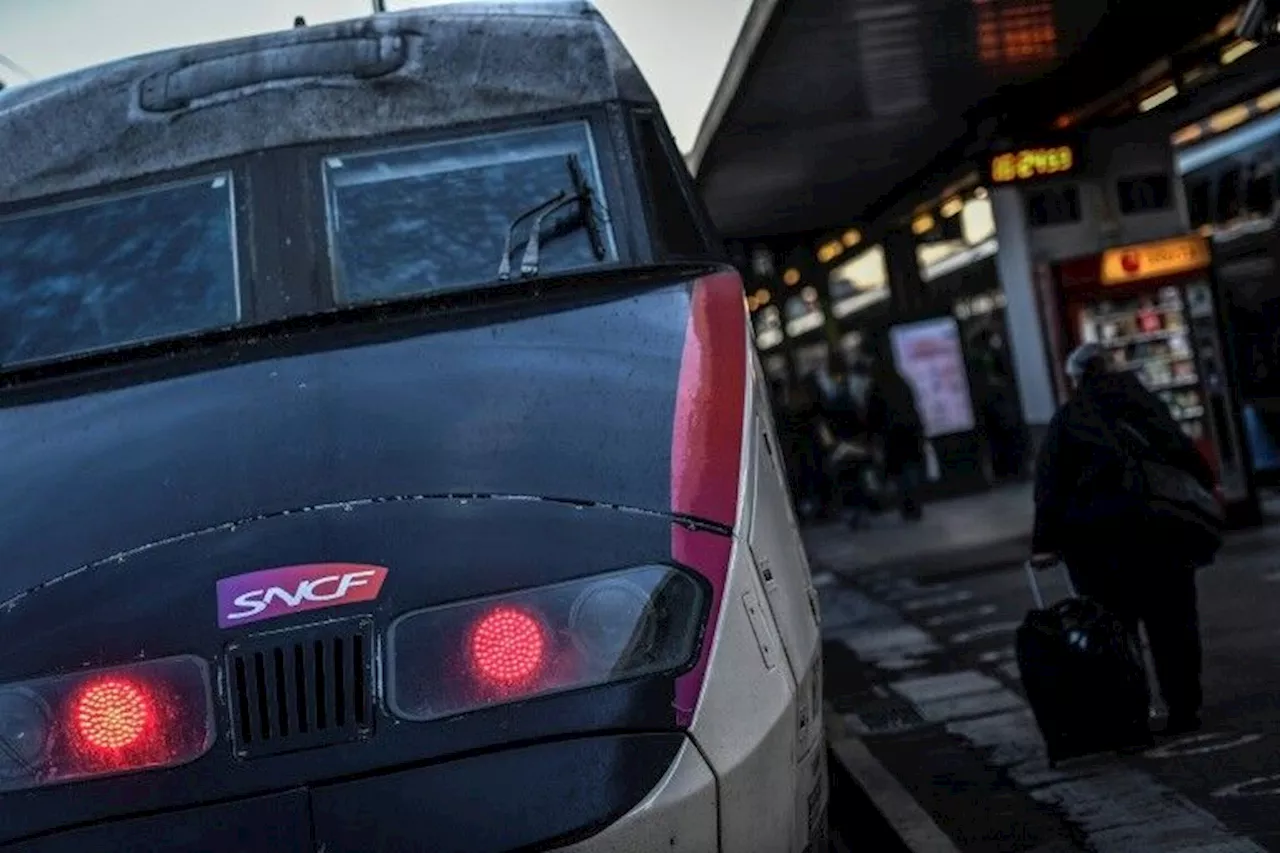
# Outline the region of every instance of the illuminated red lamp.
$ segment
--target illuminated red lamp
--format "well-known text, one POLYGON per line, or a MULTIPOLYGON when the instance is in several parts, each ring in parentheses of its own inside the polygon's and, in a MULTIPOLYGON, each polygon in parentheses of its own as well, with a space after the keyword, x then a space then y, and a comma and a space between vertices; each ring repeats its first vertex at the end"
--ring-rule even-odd
POLYGON ((541 621, 525 610, 510 606, 499 606, 487 612, 475 623, 470 632, 468 646, 472 666, 479 677, 493 687, 510 689, 527 685, 541 672, 546 659, 547 639, 541 621))
POLYGON ((155 713, 152 701, 146 690, 133 681, 115 677, 93 682, 81 690, 71 708, 75 730, 84 744, 99 751, 111 753, 138 746, 151 731, 155 722, 155 713))

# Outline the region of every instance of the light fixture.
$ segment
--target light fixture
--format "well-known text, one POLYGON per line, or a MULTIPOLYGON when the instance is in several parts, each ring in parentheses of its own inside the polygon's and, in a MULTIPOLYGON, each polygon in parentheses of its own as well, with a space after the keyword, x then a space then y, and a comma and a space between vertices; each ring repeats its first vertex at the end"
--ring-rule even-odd
POLYGON ((1175 146, 1184 146, 1195 142, 1203 136, 1203 132, 1198 124, 1185 126, 1174 133, 1171 138, 1172 142, 1175 146))
POLYGON ((1211 116, 1208 121, 1210 128, 1217 133, 1221 133, 1231 129, 1245 122, 1250 116, 1249 106, 1242 104, 1226 109, 1211 116))
POLYGON ((1248 40, 1241 39, 1234 42, 1223 48, 1220 54, 1220 60, 1223 65, 1231 64, 1258 47, 1258 43, 1248 40))
POLYGON ((1277 88, 1258 96, 1255 101, 1255 108, 1259 114, 1273 111, 1280 107, 1280 88, 1277 88))
POLYGON ((847 229, 841 237, 841 241, 846 248, 852 248, 862 241, 862 237, 861 232, 856 229, 847 229))
POLYGON ((839 241, 833 240, 824 244, 818 248, 817 257, 820 263, 827 263, 833 260, 843 252, 845 246, 839 241))
POLYGON ((924 213, 919 215, 912 220, 911 227, 913 232, 917 237, 926 234, 934 228, 935 222, 932 216, 928 213, 924 213))
POLYGON ((1176 97, 1178 93, 1178 89, 1175 84, 1170 83, 1151 94, 1144 97, 1139 103, 1139 112, 1145 112, 1150 111, 1176 97))
POLYGON ((959 214, 963 208, 963 200, 958 196, 953 196, 945 201, 941 206, 940 211, 942 216, 949 219, 959 214))
POLYGON ((800 280, 800 274, 798 270, 794 268, 789 268, 783 272, 783 281, 788 286, 795 286, 800 280))

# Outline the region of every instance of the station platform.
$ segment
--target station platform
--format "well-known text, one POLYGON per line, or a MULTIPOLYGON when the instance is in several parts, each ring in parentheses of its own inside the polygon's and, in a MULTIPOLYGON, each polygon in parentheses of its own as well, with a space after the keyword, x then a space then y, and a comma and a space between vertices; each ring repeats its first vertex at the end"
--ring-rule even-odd
MULTIPOLYGON (((1028 491, 1020 487, 927 508, 926 522, 912 526, 887 518, 869 532, 818 526, 807 532, 807 544, 822 602, 828 719, 833 757, 897 830, 906 851, 1029 853, 1176 851, 1180 853, 1250 853, 1280 849, 1280 622, 1280 528, 1269 526, 1231 536, 1217 563, 1200 576, 1205 655, 1204 729, 1195 735, 1159 741, 1153 751, 1133 756, 1101 755, 1049 768, 1014 662, 1013 633, 1031 603, 1023 569, 1030 515, 1028 491)), ((1047 591, 1066 594, 1060 578, 1050 578, 1047 591)))
POLYGON ((854 576, 877 570, 892 570, 901 565, 923 575, 950 574, 1008 562, 1028 553, 1033 515, 1031 484, 1021 483, 972 495, 927 503, 922 521, 907 525, 894 512, 873 516, 856 531, 837 521, 806 528, 805 539, 811 553, 818 553, 843 574, 854 576))

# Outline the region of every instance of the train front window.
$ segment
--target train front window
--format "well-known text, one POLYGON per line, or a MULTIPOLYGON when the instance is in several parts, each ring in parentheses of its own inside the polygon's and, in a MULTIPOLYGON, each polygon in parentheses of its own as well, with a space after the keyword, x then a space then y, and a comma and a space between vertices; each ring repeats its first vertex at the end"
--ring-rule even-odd
POLYGON ((589 125, 582 120, 535 128, 491 133, 395 150, 328 157, 324 162, 331 257, 338 303, 349 304, 440 292, 499 281, 505 247, 511 279, 519 279, 531 236, 537 234, 536 276, 582 271, 617 261, 617 251, 589 125), (584 186, 589 190, 590 208, 570 201, 584 186))
POLYGON ((0 218, 0 368, 104 350, 236 324, 240 316, 232 179, 221 174, 187 182, 69 204, 0 218))

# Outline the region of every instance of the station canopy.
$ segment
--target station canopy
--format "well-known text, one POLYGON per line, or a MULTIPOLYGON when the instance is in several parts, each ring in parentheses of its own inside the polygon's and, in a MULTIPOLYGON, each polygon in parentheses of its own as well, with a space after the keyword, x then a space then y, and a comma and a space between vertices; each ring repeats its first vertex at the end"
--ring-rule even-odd
POLYGON ((1218 0, 1172 5, 1160 0, 755 0, 689 161, 720 231, 729 237, 753 237, 833 228, 877 218, 942 169, 954 167, 991 126, 1050 129, 1056 116, 1107 93, 1171 51, 1209 31, 1240 4, 1218 0))

